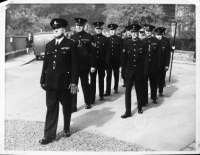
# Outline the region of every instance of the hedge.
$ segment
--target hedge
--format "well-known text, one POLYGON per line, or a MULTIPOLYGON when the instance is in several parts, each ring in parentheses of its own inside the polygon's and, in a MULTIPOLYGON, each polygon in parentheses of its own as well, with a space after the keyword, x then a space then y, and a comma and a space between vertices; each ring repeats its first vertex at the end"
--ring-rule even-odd
MULTIPOLYGON (((196 39, 194 38, 176 38, 175 44, 175 48, 178 50, 191 51, 195 51, 196 53, 196 39)), ((172 46, 173 43, 173 38, 169 38, 172 46)))

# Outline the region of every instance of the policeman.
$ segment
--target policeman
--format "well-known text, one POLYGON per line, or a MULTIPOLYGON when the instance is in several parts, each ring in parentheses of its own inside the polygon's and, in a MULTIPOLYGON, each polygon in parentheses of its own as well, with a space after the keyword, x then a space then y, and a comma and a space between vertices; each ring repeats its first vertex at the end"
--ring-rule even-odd
MULTIPOLYGON (((127 25, 125 29, 126 35, 127 36, 123 38, 123 43, 124 45, 127 41, 132 40, 131 34, 130 31, 130 26, 133 26, 131 25, 128 26, 127 25)), ((125 87, 125 79, 123 75, 124 75, 124 72, 123 67, 121 73, 122 71, 121 75, 123 80, 124 85, 123 83, 122 87, 125 87)))
POLYGON ((70 126, 71 112, 72 94, 77 93, 77 87, 79 74, 79 70, 78 49, 77 44, 73 41, 64 37, 65 27, 67 27, 68 23, 66 20, 59 18, 54 18, 50 23, 51 27, 53 28, 54 32, 55 39, 46 44, 45 56, 44 59, 43 66, 40 83, 42 88, 46 91, 46 101, 47 109, 45 125, 44 132, 44 137, 39 142, 44 145, 49 143, 53 141, 56 137, 56 133, 58 121, 59 109, 59 102, 61 102, 63 108, 64 122, 64 136, 66 137, 70 136, 70 126))
POLYGON ((123 53, 123 59, 122 68, 125 68, 124 77, 125 75, 126 83, 125 100, 125 104, 126 110, 125 114, 120 117, 122 118, 126 118, 131 116, 131 94, 133 83, 134 82, 135 83, 135 87, 137 99, 138 107, 138 113, 141 114, 143 113, 142 108, 144 104, 143 96, 144 90, 143 83, 143 79, 147 77, 148 71, 148 65, 147 44, 139 39, 139 29, 142 27, 138 24, 134 24, 131 26, 132 40, 126 42, 124 46, 123 53))
POLYGON ((163 88, 165 83, 166 71, 168 71, 169 67, 170 59, 170 47, 169 43, 165 40, 163 38, 163 31, 166 30, 162 27, 159 27, 155 29, 154 30, 156 38, 160 41, 159 55, 158 64, 159 71, 158 74, 158 82, 159 92, 159 96, 163 96, 163 88))
POLYGON ((111 92, 111 87, 112 71, 113 69, 115 82, 114 87, 114 93, 118 93, 119 74, 119 69, 121 64, 120 63, 120 56, 122 52, 123 46, 123 42, 122 38, 116 35, 116 30, 118 26, 117 24, 109 24, 108 27, 110 30, 110 37, 108 38, 109 40, 109 45, 108 62, 107 74, 106 83, 106 94, 105 92, 104 96, 109 96, 111 92))
POLYGON ((144 94, 145 105, 149 104, 148 103, 148 78, 150 82, 151 95, 151 99, 153 100, 153 103, 157 104, 157 82, 158 64, 158 59, 159 41, 154 37, 152 37, 152 32, 155 27, 151 25, 147 24, 144 24, 145 28, 146 38, 143 39, 144 42, 148 44, 148 58, 149 62, 148 71, 148 77, 144 82, 144 89, 146 90, 144 94))
POLYGON ((102 36, 102 32, 103 28, 101 27, 105 24, 102 22, 95 22, 92 24, 96 27, 95 28, 96 35, 94 35, 94 38, 96 46, 97 54, 96 56, 97 60, 97 64, 95 72, 91 73, 90 74, 91 78, 90 91, 90 102, 92 105, 95 101, 96 91, 96 77, 98 71, 99 83, 99 94, 100 100, 103 100, 104 98, 103 94, 104 92, 104 82, 106 63, 106 59, 108 52, 109 48, 109 42, 108 38, 103 35, 102 36))
MULTIPOLYGON (((169 45, 170 47, 170 51, 173 52, 173 47, 171 45, 169 38, 168 39, 165 35, 165 32, 166 28, 162 27, 163 32, 162 39, 166 41, 169 45)), ((166 85, 165 80, 164 82, 164 88, 166 85)), ((166 73, 165 76, 166 78, 166 73)), ((174 46, 174 48, 175 48, 175 47, 174 46)), ((171 54, 170 53, 170 55, 171 55, 171 54)))
MULTIPOLYGON (((90 93, 89 76, 89 72, 95 72, 96 64, 96 48, 95 50, 96 45, 93 36, 84 31, 85 25, 85 24, 87 21, 86 19, 82 18, 77 18, 73 19, 76 21, 76 27, 77 33, 71 36, 71 40, 72 39, 78 44, 79 50, 80 71, 80 76, 81 84, 83 92, 84 98, 86 104, 85 109, 89 109, 91 108, 90 99, 90 93)), ((75 107, 77 106, 75 105, 72 106, 75 107)), ((77 96, 73 96, 76 97, 77 99, 77 96)), ((74 109, 76 110, 78 108, 74 109)))

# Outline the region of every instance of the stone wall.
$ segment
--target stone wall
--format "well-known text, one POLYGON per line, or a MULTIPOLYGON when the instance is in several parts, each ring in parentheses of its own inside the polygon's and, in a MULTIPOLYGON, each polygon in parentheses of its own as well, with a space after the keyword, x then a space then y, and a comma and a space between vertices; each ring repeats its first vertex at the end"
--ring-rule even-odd
POLYGON ((174 53, 174 60, 190 61, 192 61, 194 60, 194 53, 196 52, 192 51, 187 51, 179 50, 175 50, 174 53))

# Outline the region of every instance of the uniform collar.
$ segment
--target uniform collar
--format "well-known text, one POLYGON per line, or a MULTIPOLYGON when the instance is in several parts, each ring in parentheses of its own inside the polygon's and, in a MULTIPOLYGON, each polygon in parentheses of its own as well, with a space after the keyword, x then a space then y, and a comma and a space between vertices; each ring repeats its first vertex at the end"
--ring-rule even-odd
POLYGON ((55 45, 56 45, 58 41, 58 46, 64 38, 64 36, 59 39, 55 39, 55 45))

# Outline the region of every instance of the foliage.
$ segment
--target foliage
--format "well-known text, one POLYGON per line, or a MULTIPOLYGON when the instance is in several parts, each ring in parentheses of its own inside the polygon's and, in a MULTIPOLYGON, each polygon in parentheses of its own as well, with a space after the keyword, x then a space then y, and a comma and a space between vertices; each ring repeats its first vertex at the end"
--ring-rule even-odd
POLYGON ((135 23, 143 24, 147 23, 155 25, 159 23, 161 23, 160 22, 164 16, 165 15, 162 9, 162 6, 156 4, 152 4, 148 5, 144 4, 108 4, 106 5, 106 9, 103 13, 103 14, 106 18, 106 24, 112 23, 116 23, 121 27, 123 27, 130 24, 135 23))
MULTIPOLYGON (((176 38, 175 45, 175 46, 177 50, 192 51, 196 51, 196 39, 194 38, 176 38)), ((173 38, 170 38, 171 46, 173 42, 173 38)))

